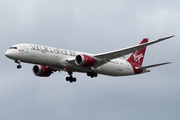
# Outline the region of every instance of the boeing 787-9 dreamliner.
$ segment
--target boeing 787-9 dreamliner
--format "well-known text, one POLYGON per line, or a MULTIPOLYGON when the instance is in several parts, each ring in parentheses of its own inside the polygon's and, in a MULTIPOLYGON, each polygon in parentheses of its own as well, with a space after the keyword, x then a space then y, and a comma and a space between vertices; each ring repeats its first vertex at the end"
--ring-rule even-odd
POLYGON ((36 76, 45 77, 49 77, 53 72, 60 71, 66 71, 69 75, 69 77, 66 77, 66 80, 72 83, 72 82, 76 82, 76 78, 72 76, 73 72, 78 72, 85 73, 92 78, 98 76, 98 74, 106 75, 111 76, 124 76, 140 74, 148 72, 150 72, 149 68, 167 64, 171 63, 169 62, 145 66, 142 66, 143 60, 145 55, 146 47, 155 43, 163 41, 170 38, 174 37, 174 35, 169 37, 158 39, 150 42, 149 43, 147 38, 144 38, 139 45, 132 46, 127 48, 117 50, 104 53, 96 54, 92 54, 63 49, 44 46, 40 45, 30 44, 17 44, 12 46, 6 51, 5 55, 9 58, 13 60, 18 64, 17 68, 19 69, 22 67, 20 63, 22 62, 34 64, 33 71, 36 76), (131 53, 133 54, 126 60, 121 59, 118 57, 122 57, 131 53))

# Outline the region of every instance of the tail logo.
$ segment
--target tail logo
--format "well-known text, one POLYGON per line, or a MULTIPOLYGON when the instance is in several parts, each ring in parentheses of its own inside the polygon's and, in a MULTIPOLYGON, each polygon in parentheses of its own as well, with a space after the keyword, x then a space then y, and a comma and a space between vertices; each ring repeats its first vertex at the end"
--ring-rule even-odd
POLYGON ((142 53, 138 54, 138 52, 136 52, 133 54, 134 60, 134 61, 140 63, 141 62, 140 59, 144 57, 142 53))

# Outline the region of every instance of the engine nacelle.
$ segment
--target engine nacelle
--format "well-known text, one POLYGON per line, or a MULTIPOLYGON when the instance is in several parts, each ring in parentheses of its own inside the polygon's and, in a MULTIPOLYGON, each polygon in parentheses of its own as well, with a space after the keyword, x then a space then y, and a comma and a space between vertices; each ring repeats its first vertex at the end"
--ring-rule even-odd
POLYGON ((45 77, 47 77, 51 75, 52 73, 52 71, 50 67, 48 66, 39 65, 35 65, 33 68, 33 71, 36 76, 45 77))
POLYGON ((78 65, 83 66, 93 66, 95 63, 95 59, 92 57, 87 55, 81 54, 79 55, 77 55, 75 59, 75 63, 78 65))

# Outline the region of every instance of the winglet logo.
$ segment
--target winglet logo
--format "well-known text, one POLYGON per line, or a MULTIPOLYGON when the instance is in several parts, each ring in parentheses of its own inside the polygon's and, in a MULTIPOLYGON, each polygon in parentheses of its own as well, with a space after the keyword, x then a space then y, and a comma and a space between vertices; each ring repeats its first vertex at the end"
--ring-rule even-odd
POLYGON ((133 54, 134 60, 134 61, 140 63, 141 62, 140 59, 144 57, 142 53, 138 54, 138 52, 136 52, 133 54))

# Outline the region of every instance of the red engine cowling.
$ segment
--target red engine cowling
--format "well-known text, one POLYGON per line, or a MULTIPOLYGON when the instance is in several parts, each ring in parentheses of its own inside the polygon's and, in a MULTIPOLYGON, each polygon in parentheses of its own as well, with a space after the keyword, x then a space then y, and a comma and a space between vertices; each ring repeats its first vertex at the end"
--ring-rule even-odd
POLYGON ((81 54, 82 55, 77 55, 75 59, 75 63, 78 65, 85 66, 93 66, 95 63, 95 59, 92 57, 87 55, 81 54))
POLYGON ((51 75, 52 73, 52 71, 50 67, 48 66, 39 65, 35 65, 33 68, 33 71, 36 76, 45 77, 47 77, 51 75))

